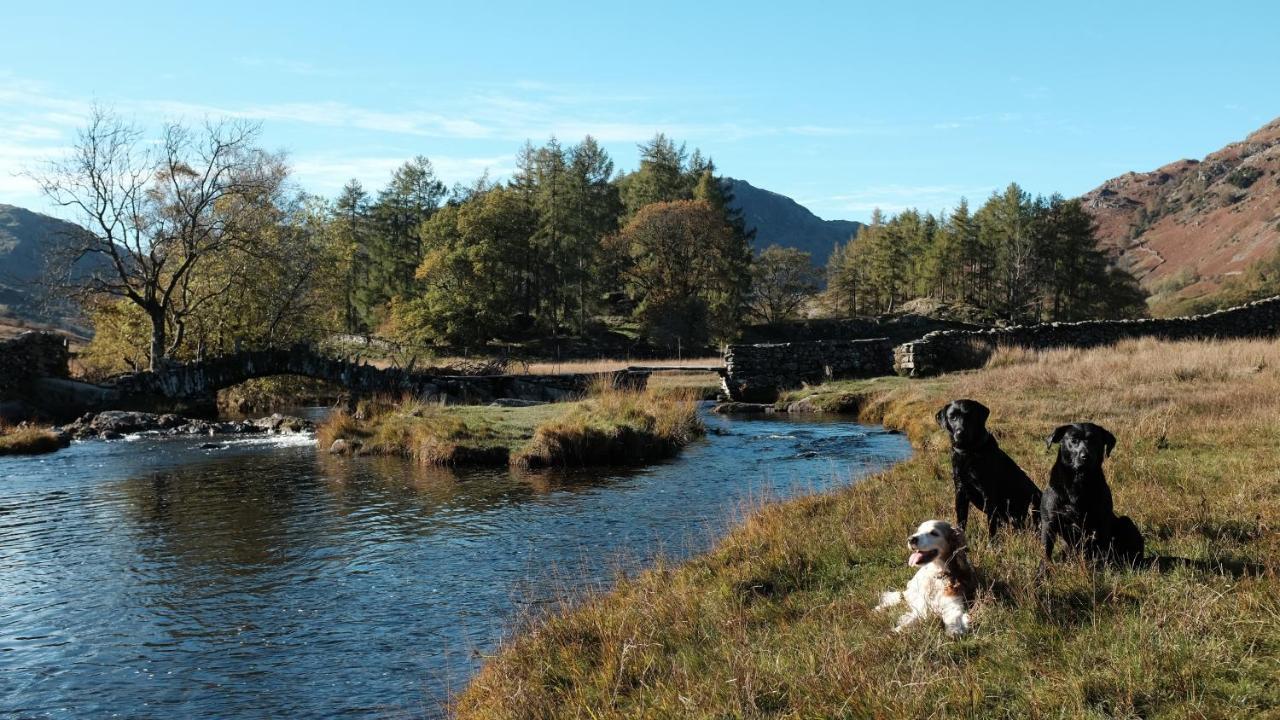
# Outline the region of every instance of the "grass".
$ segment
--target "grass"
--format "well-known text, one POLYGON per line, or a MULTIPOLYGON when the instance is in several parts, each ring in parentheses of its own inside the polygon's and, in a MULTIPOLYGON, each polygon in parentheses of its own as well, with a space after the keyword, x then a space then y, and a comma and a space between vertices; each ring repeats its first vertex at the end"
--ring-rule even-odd
POLYGON ((697 414, 697 404, 694 394, 666 389, 652 389, 637 393, 601 386, 593 392, 592 397, 575 405, 562 415, 538 427, 530 441, 511 456, 511 463, 519 467, 536 468, 560 466, 615 465, 633 464, 674 456, 686 445, 703 434, 704 428, 697 414))
POLYGON ((612 388, 602 384, 582 401, 511 408, 480 406, 445 406, 409 398, 396 402, 381 400, 363 402, 355 414, 337 411, 316 429, 319 446, 327 450, 338 439, 346 440, 349 453, 406 456, 424 464, 444 466, 509 464, 525 468, 629 464, 671 456, 704 432, 691 394, 664 388, 639 391, 612 388))
POLYGON ((455 703, 460 718, 803 718, 842 717, 1093 718, 1276 717, 1280 710, 1280 589, 1280 343, 1259 341, 1166 343, 1142 339, 1094 350, 996 351, 987 369, 916 382, 893 378, 810 389, 810 394, 855 394, 861 418, 905 431, 918 451, 911 460, 841 491, 761 506, 711 551, 678 565, 664 564, 526 624, 485 666, 455 703), (992 546, 980 515, 971 522, 970 553, 981 578, 973 636, 951 641, 938 625, 923 624, 897 636, 889 631, 896 615, 871 611, 880 591, 906 585, 904 537, 922 520, 952 516, 948 451, 931 417, 945 400, 973 397, 992 407, 991 427, 1006 448, 1043 488, 1052 459, 1043 442, 1055 425, 1091 419, 1115 431, 1121 441, 1107 467, 1118 512, 1133 516, 1160 562, 1133 572, 1093 569, 1061 559, 1038 581, 1039 543, 1028 533, 1005 534, 992 546))
POLYGON ((65 444, 60 437, 49 429, 29 426, 13 427, 0 424, 0 456, 9 455, 30 455, 51 453, 63 448, 65 444))

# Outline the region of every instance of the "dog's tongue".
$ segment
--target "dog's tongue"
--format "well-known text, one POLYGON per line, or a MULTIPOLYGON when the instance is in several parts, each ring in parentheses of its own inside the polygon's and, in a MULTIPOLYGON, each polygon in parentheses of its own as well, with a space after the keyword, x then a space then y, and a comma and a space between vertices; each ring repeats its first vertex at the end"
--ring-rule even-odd
POLYGON ((920 564, 924 557, 924 553, 920 551, 916 551, 911 554, 908 561, 908 565, 914 566, 920 564))

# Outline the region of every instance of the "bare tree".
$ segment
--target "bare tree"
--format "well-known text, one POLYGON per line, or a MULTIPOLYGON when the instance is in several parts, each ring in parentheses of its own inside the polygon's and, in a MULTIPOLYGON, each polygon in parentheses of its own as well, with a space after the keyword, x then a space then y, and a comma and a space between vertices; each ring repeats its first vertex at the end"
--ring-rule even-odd
POLYGON ((752 290, 748 304, 753 317, 761 322, 770 323, 792 319, 800 315, 804 307, 818 292, 820 280, 819 271, 812 265, 810 254, 796 249, 771 245, 756 257, 751 267, 752 279, 752 290))
POLYGON ((254 147, 260 127, 240 121, 206 122, 198 131, 178 123, 166 124, 157 143, 146 140, 140 129, 97 107, 69 155, 35 177, 50 200, 75 212, 88 232, 70 239, 60 251, 65 289, 80 302, 103 296, 125 299, 144 311, 151 324, 150 365, 154 371, 183 343, 187 318, 229 286, 194 282, 202 263, 246 240, 238 226, 262 204, 271 202, 285 175, 283 161, 254 147), (92 255, 104 259, 89 276, 74 276, 69 269, 92 255))

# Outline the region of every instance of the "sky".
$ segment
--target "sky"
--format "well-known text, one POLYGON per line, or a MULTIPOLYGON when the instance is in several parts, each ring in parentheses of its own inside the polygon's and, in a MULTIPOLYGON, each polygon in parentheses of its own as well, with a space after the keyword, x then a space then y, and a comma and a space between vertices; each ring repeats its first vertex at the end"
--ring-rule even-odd
POLYGON ((331 198, 350 177, 375 192, 404 159, 426 154, 447 184, 508 176, 523 141, 542 142, 554 135, 567 145, 590 133, 605 145, 621 170, 637 166, 637 144, 661 131, 711 156, 722 173, 792 197, 823 217, 866 220, 873 208, 942 210, 964 197, 978 201, 1013 180, 1033 193, 1077 195, 1126 170, 1149 170, 1182 157, 1201 157, 1280 116, 1279 2, 790 2, 349 2, 323 8, 316 2, 119 3, 4 0, 0 18, 0 202, 56 213, 24 174, 65 153, 95 103, 112 109, 146 128, 228 115, 261 121, 263 146, 286 151, 302 188, 331 198))

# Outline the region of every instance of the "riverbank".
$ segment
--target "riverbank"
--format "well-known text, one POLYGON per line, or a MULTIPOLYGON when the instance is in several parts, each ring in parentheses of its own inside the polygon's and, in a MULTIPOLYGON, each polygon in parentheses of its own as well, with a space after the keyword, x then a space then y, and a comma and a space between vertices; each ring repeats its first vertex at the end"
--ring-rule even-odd
POLYGON ((507 407, 485 406, 448 406, 411 399, 398 402, 374 401, 362 403, 356 413, 336 412, 317 429, 318 447, 335 454, 403 456, 427 465, 454 467, 472 465, 509 465, 526 468, 601 465, 628 465, 670 457, 704 433, 694 394, 655 389, 638 391, 601 386, 582 401, 507 407))
POLYGON ((763 506, 712 551, 681 565, 658 567, 523 628, 488 664, 456 701, 460 718, 695 716, 770 717, 1070 716, 1085 717, 1240 717, 1280 707, 1280 689, 1275 685, 1280 649, 1280 532, 1280 344, 1260 341, 1167 343, 1145 340, 1089 351, 999 351, 983 370, 921 381, 888 378, 820 387, 809 393, 816 405, 844 396, 862 419, 904 431, 919 450, 915 457, 877 476, 836 492, 763 506), (1134 518, 1159 561, 1137 572, 1095 571, 1060 560, 1037 582, 1040 546, 1030 533, 1007 535, 992 547, 982 519, 972 520, 969 542, 980 580, 973 636, 952 641, 931 623, 894 636, 891 616, 871 612, 879 592, 906 584, 904 536, 923 519, 953 515, 946 440, 932 422, 938 406, 955 397, 975 397, 992 408, 991 427, 1004 446, 1042 488, 1052 459, 1043 443, 1055 425, 1087 418, 1114 430, 1120 442, 1107 468, 1117 510, 1134 518))
POLYGON ((29 426, 12 427, 0 424, 0 456, 13 455, 34 455, 52 453, 66 446, 69 441, 66 437, 48 428, 29 426))

